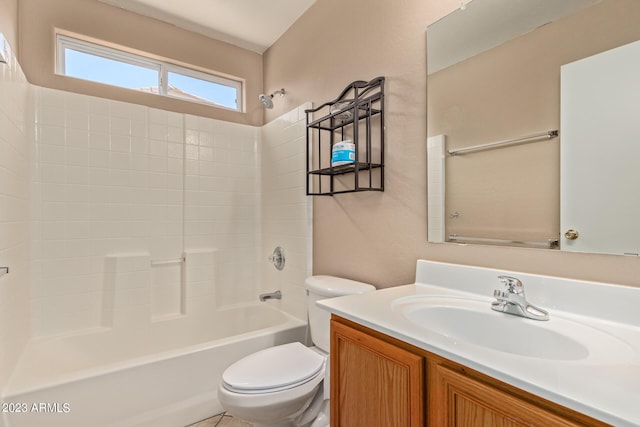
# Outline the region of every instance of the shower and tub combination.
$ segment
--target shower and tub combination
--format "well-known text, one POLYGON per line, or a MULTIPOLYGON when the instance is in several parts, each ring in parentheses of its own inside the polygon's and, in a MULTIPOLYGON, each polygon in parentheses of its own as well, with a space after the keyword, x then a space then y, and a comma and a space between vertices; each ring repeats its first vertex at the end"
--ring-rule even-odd
POLYGON ((217 388, 225 368, 240 358, 270 346, 305 340, 306 323, 267 304, 259 303, 216 310, 183 321, 149 324, 135 328, 108 329, 87 333, 38 339, 30 342, 10 383, 9 393, 3 397, 3 403, 12 410, 4 414, 6 427, 138 426, 182 427, 224 411, 217 398, 217 388), (194 327, 196 323, 207 327, 194 327))
POLYGON ((303 105, 259 128, 159 110, 137 105, 34 87, 33 160, 35 173, 31 195, 34 207, 34 251, 31 290, 31 335, 0 391, 0 400, 6 408, 0 415, 0 427, 63 426, 184 426, 223 411, 216 393, 224 369, 245 355, 273 346, 307 339, 304 280, 309 274, 311 200, 304 196, 304 110, 310 105, 303 105), (276 245, 285 248, 290 257, 281 272, 268 259, 276 245), (282 218, 271 213, 287 210, 287 229, 282 233, 282 218), (282 299, 274 298, 278 289, 282 299))

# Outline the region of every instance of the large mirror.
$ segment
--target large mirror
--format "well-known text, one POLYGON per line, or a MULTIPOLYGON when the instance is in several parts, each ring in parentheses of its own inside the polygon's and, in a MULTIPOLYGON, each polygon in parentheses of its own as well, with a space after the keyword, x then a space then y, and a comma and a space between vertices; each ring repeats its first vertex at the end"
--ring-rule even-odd
POLYGON ((430 242, 474 243, 547 248, 571 251, 637 255, 640 251, 640 194, 637 190, 640 182, 640 77, 640 0, 473 0, 427 28, 428 226, 430 242))

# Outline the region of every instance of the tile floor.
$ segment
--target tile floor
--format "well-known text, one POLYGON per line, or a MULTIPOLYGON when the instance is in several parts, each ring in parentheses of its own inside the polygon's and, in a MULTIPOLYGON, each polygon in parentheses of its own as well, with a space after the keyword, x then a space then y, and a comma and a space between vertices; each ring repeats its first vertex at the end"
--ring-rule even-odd
POLYGON ((209 418, 188 426, 186 427, 249 427, 252 425, 238 419, 233 418, 231 415, 220 414, 213 417, 209 418))

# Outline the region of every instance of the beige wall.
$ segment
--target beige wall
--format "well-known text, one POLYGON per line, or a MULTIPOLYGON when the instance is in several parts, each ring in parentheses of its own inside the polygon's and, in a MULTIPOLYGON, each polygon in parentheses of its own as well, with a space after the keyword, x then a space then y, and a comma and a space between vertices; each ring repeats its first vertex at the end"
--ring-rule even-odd
POLYGON ((385 192, 349 194, 314 198, 314 273, 338 275, 370 282, 385 287, 413 282, 416 259, 427 259, 591 280, 604 281, 640 286, 640 260, 634 257, 562 253, 548 250, 426 243, 426 81, 425 32, 426 26, 459 7, 458 0, 318 0, 275 45, 266 52, 264 60, 265 91, 284 86, 289 92, 267 115, 267 121, 305 101, 320 103, 333 99, 350 81, 386 75, 386 136, 387 140, 385 192))
POLYGON ((0 0, 0 32, 2 32, 9 43, 14 52, 18 51, 18 28, 17 22, 18 12, 18 0, 0 0))
POLYGON ((19 21, 20 62, 30 82, 35 85, 129 102, 144 104, 152 107, 246 124, 259 125, 263 124, 263 110, 257 99, 262 90, 262 55, 202 36, 156 20, 148 18, 93 0, 20 0, 18 13, 19 21), (162 97, 54 75, 54 28, 66 30, 189 64, 246 79, 246 113, 240 113, 162 97))

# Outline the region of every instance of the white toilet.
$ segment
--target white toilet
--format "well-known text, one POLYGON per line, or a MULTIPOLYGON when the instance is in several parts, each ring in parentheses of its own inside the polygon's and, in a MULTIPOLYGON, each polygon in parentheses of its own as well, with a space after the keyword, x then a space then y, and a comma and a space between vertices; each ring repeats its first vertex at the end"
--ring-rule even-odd
POLYGON ((252 423, 256 426, 283 427, 299 426, 320 427, 329 426, 329 357, 329 342, 330 314, 315 305, 316 300, 354 294, 359 294, 375 290, 373 286, 365 283, 329 276, 313 276, 306 279, 309 326, 314 347, 307 347, 297 342, 277 346, 254 353, 239 360, 225 370, 218 392, 219 401, 229 414, 252 423))

